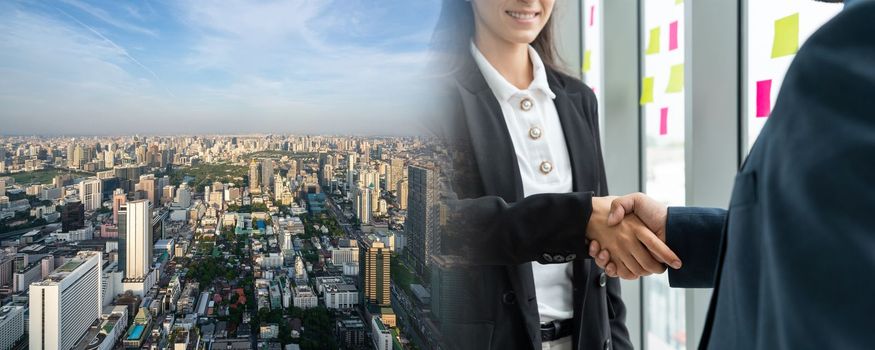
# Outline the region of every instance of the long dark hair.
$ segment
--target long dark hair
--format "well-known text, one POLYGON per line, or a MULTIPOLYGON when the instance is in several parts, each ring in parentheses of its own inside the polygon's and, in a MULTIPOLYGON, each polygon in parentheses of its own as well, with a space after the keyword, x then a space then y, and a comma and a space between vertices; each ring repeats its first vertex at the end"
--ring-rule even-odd
MULTIPOLYGON (((469 43, 474 34, 475 28, 475 19, 471 1, 459 0, 443 0, 442 4, 441 13, 432 37, 431 48, 435 56, 434 68, 441 72, 452 74, 464 68, 466 62, 470 62, 469 55, 469 43)), ((553 14, 543 29, 531 44, 538 54, 545 65, 551 69, 559 71, 563 71, 555 45, 553 29, 553 14)))

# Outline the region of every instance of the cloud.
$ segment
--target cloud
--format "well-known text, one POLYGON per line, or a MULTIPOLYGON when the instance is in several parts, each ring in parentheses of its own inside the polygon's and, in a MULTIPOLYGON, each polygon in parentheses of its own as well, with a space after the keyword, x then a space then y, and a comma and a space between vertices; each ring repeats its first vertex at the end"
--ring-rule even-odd
MULTIPOLYGON (((156 38, 158 35, 155 31, 144 27, 133 24, 117 18, 104 10, 78 0, 61 0, 61 2, 65 3, 100 20, 105 23, 115 27, 129 32, 133 32, 148 35, 156 38)), ((133 9, 133 7, 126 7, 129 9, 133 9)), ((134 13, 140 14, 137 12, 131 12, 134 13)))
POLYGON ((421 83, 425 68, 427 42, 437 13, 421 14, 429 9, 437 10, 436 0, 392 3, 388 1, 353 0, 333 1, 228 1, 216 2, 184 1, 140 4, 140 8, 95 6, 76 0, 62 0, 92 17, 57 11, 50 5, 8 5, 11 11, 0 11, 0 107, 5 133, 67 133, 78 134, 283 132, 378 134, 410 133, 423 99, 428 98, 428 88, 421 83), (161 30, 162 38, 134 35, 144 33, 133 28, 161 30))

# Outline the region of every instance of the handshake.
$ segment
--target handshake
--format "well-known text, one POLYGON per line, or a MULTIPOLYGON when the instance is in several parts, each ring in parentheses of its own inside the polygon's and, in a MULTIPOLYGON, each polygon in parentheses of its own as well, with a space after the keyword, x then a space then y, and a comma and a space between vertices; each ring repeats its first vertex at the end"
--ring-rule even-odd
POLYGON ((593 197, 591 217, 588 223, 586 236, 590 241, 589 253, 600 267, 604 269, 607 276, 634 279, 656 273, 664 273, 667 265, 675 269, 681 268, 681 262, 677 255, 665 245, 666 231, 667 206, 641 193, 636 193, 618 197, 593 197))

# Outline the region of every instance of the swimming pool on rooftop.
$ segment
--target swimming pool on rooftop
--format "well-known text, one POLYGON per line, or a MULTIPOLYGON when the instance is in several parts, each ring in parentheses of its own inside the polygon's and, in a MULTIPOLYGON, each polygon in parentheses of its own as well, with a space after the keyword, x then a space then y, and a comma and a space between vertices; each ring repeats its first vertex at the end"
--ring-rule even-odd
POLYGON ((127 339, 128 340, 136 340, 140 338, 144 331, 145 327, 146 326, 137 324, 137 325, 132 326, 134 327, 127 339))

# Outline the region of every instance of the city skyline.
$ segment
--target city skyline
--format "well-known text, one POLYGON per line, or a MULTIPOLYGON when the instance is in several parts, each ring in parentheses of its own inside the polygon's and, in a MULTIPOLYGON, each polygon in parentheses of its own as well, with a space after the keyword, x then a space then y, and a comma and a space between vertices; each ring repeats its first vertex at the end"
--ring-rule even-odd
POLYGON ((263 3, 224 2, 220 5, 156 1, 132 3, 94 3, 76 0, 37 2, 14 1, 0 5, 0 98, 3 135, 83 135, 106 136, 122 134, 160 135, 164 134, 291 133, 334 133, 402 135, 418 133, 417 104, 428 91, 420 82, 428 57, 428 44, 438 13, 439 1, 397 1, 374 3, 362 1, 290 1, 263 3))

